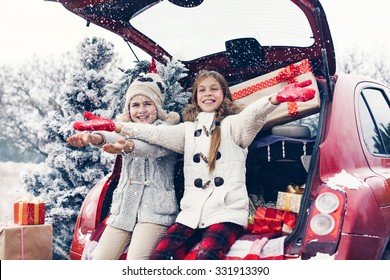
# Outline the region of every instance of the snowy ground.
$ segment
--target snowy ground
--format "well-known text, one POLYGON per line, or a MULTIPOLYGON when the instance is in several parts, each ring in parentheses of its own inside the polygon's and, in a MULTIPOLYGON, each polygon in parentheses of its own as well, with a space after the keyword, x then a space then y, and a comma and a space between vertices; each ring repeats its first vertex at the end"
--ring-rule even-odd
POLYGON ((21 182, 20 175, 21 171, 26 170, 32 170, 30 171, 39 170, 44 170, 46 165, 42 164, 27 163, 7 162, 0 162, 0 222, 6 223, 13 220, 13 203, 17 200, 26 197, 30 199, 32 198, 31 194, 27 193, 21 189, 21 182))

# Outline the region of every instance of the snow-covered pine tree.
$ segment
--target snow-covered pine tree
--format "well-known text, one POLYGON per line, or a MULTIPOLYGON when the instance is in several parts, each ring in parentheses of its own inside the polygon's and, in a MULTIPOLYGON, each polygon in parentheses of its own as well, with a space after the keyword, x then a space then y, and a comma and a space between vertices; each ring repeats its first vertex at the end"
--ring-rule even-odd
POLYGON ((168 111, 174 111, 180 114, 181 117, 184 107, 189 103, 189 99, 191 96, 191 92, 186 91, 179 82, 179 80, 187 76, 186 71, 189 71, 184 66, 184 64, 174 58, 170 59, 168 57, 164 57, 166 64, 158 63, 156 67, 158 74, 161 76, 167 87, 165 94, 164 104, 163 108, 168 111))
POLYGON ((46 221, 53 224, 53 259, 68 259, 69 251, 75 222, 82 203, 89 189, 107 174, 111 169, 114 157, 88 146, 81 149, 77 149, 71 146, 66 142, 66 138, 75 133, 72 124, 76 119, 82 119, 82 112, 87 111, 95 112, 104 109, 108 112, 114 113, 119 105, 108 102, 109 96, 113 96, 124 87, 120 84, 115 85, 109 77, 118 70, 113 68, 111 62, 116 58, 113 49, 113 45, 100 38, 86 38, 78 47, 80 63, 80 68, 73 73, 59 97, 59 102, 61 106, 61 110, 49 112, 43 122, 39 137, 45 144, 48 155, 46 159, 47 171, 24 174, 23 178, 24 188, 42 201, 46 202, 46 221))
POLYGON ((102 101, 105 103, 109 104, 109 106, 105 108, 101 108, 95 111, 96 114, 110 119, 116 119, 114 118, 123 112, 123 108, 125 104, 125 99, 126 92, 128 88, 132 81, 136 78, 142 73, 146 73, 150 64, 147 60, 135 62, 135 67, 126 70, 120 69, 123 73, 123 74, 118 83, 119 87, 116 84, 108 85, 107 86, 112 94, 107 95, 103 96, 102 101))
POLYGON ((66 76, 74 66, 75 61, 74 57, 74 53, 66 52, 56 56, 39 56, 35 55, 21 63, 16 63, 11 66, 0 66, 0 106, 3 110, 0 110, 0 144, 3 148, 0 152, 0 159, 4 161, 21 161, 40 162, 44 160, 47 156, 46 152, 40 144, 38 138, 39 123, 45 118, 48 112, 54 110, 59 110, 59 105, 55 99, 58 97, 59 89, 64 83, 66 76))

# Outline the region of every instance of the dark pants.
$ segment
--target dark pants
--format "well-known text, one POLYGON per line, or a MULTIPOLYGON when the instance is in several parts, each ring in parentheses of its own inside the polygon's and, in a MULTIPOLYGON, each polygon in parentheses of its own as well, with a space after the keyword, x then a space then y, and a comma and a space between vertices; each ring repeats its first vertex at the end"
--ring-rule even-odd
POLYGON ((154 251, 151 257, 152 260, 185 259, 184 258, 193 247, 199 242, 196 259, 201 260, 219 260, 223 258, 236 240, 243 234, 244 230, 242 226, 232 223, 223 223, 215 224, 203 229, 193 229, 179 223, 174 223, 168 230, 154 251))

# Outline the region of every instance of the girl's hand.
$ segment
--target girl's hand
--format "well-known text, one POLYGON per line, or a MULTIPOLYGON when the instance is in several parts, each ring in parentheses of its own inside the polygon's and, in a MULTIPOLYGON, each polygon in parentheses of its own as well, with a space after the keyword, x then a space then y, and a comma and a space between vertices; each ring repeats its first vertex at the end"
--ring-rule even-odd
POLYGON ((88 133, 78 133, 69 137, 66 141, 71 145, 75 147, 83 147, 91 143, 92 139, 92 136, 88 133))
POLYGON ((315 90, 310 88, 305 88, 313 83, 312 82, 311 80, 307 80, 299 83, 290 84, 286 86, 276 94, 276 101, 280 103, 285 102, 299 101, 304 102, 314 98, 315 94, 315 90))
POLYGON ((121 138, 114 144, 106 144, 102 147, 105 152, 112 154, 116 154, 131 153, 134 148, 134 142, 130 141, 126 141, 125 139, 121 138))
POLYGON ((109 131, 111 132, 115 130, 115 124, 112 120, 105 118, 97 116, 91 113, 86 111, 85 113, 84 111, 84 117, 89 120, 87 121, 76 121, 73 125, 74 129, 81 131, 90 130, 88 131, 101 130, 109 131))

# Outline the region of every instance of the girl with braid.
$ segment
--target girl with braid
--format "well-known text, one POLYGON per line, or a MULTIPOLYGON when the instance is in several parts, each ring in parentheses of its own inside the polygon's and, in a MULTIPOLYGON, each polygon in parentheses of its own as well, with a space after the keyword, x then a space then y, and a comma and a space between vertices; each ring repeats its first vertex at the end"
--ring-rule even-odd
POLYGON ((141 125, 134 123, 122 123, 95 116, 84 122, 75 122, 74 127, 78 130, 112 130, 130 137, 140 139, 175 151, 184 154, 184 168, 185 188, 183 197, 180 203, 180 212, 174 224, 170 226, 152 254, 151 259, 183 259, 192 248, 198 243, 196 258, 201 260, 222 259, 236 240, 243 234, 248 221, 249 201, 245 183, 247 149, 266 121, 267 114, 273 111, 281 102, 294 101, 307 101, 314 97, 316 91, 305 87, 311 84, 311 80, 288 85, 275 95, 257 100, 242 110, 234 103, 227 83, 222 75, 214 71, 202 71, 197 76, 193 86, 191 103, 187 107, 183 115, 184 122, 173 126, 161 126, 141 125))

